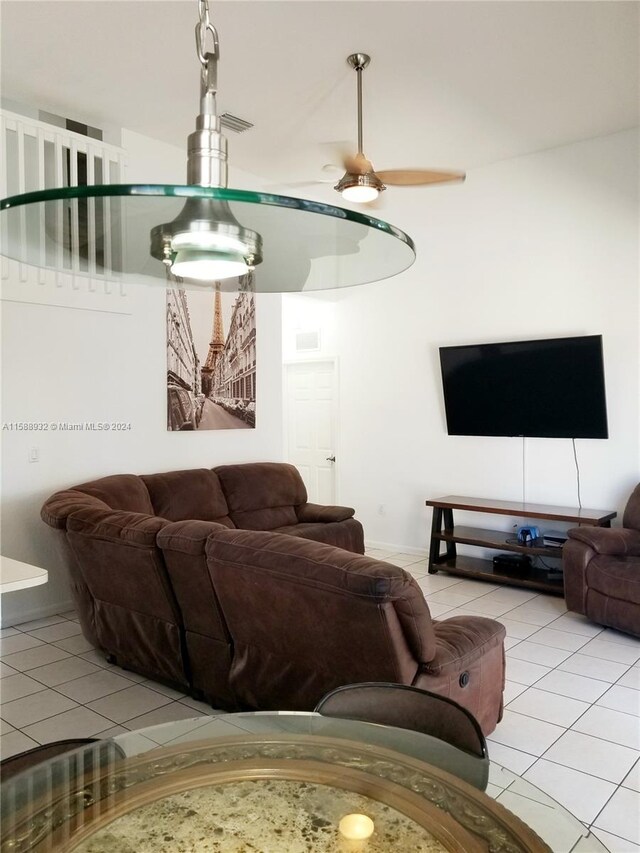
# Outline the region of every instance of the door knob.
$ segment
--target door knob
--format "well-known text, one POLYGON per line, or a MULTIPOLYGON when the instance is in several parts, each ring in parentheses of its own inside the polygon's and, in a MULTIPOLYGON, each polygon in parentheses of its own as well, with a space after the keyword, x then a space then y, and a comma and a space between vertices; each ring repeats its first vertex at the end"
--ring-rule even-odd
POLYGON ((336 462, 336 457, 334 456, 328 456, 330 457, 326 457, 326 461, 336 462))

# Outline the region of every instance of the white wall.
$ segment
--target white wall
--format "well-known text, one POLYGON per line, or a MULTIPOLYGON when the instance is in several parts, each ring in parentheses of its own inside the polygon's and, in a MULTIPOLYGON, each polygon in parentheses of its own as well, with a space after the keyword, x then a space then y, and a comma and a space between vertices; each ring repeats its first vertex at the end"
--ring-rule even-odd
MULTIPOLYGON (((379 216, 406 230, 417 242, 418 259, 412 269, 393 279, 341 292, 336 296, 341 382, 341 501, 356 507, 369 541, 417 549, 426 549, 430 519, 424 499, 449 494, 522 499, 522 439, 447 436, 438 359, 438 345, 590 334, 603 334, 610 437, 607 441, 577 441, 584 507, 621 509, 633 485, 640 479, 639 407, 638 132, 628 131, 471 170, 464 185, 426 189, 388 188, 379 216)), ((527 439, 526 497, 529 501, 576 506, 576 477, 570 440, 527 439)), ((540 389, 540 405, 551 405, 559 389, 540 389)), ((495 527, 510 521, 495 517, 495 527)))
MULTIPOLYGON (((166 431, 166 387, 165 292, 163 287, 130 287, 126 302, 130 314, 110 313, 106 310, 81 310, 15 302, 2 303, 2 421, 69 421, 119 421, 131 424, 131 430, 120 432, 2 432, 2 554, 49 569, 49 584, 2 597, 2 623, 8 625, 58 611, 69 604, 66 570, 52 546, 53 532, 39 518, 42 502, 55 490, 115 472, 146 473, 192 467, 210 467, 228 462, 282 459, 281 330, 281 301, 279 295, 257 294, 257 425, 255 429, 172 433, 166 431), (38 447, 40 462, 28 463, 28 454, 31 447, 38 447)), ((185 182, 185 151, 124 131, 123 144, 128 153, 128 182, 185 182)), ((235 173, 231 183, 236 186, 250 186, 251 176, 235 173)))
POLYGON ((283 359, 285 363, 312 360, 335 359, 338 354, 337 325, 335 296, 333 291, 311 294, 284 294, 282 299, 283 321, 283 359), (297 337, 299 333, 317 334, 318 348, 313 350, 299 350, 297 344, 297 337))

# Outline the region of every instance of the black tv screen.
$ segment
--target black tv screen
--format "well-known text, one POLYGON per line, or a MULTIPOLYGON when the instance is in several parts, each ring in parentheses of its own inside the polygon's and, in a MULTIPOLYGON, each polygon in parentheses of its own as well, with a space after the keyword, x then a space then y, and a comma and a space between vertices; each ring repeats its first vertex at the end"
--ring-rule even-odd
POLYGON ((449 435, 548 437, 553 438, 593 438, 604 439, 608 437, 602 342, 602 335, 554 339, 440 347, 440 355, 447 426, 449 435))

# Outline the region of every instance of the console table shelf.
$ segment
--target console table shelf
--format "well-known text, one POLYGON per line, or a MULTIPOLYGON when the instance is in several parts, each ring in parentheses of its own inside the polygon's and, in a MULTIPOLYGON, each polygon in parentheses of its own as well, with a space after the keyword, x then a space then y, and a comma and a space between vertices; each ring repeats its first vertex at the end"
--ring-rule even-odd
POLYGON ((561 563, 557 562, 548 568, 531 565, 525 565, 499 570, 494 567, 492 560, 457 554, 456 544, 461 544, 517 553, 558 561, 562 559, 562 548, 544 545, 542 537, 527 545, 515 542, 515 533, 454 524, 453 509, 523 518, 554 520, 572 524, 609 527, 617 512, 602 510, 555 506, 448 495, 444 497, 426 501, 427 506, 433 507, 433 514, 429 558, 429 573, 433 574, 442 569, 452 574, 549 592, 563 595, 563 581, 549 573, 561 570, 561 563), (442 542, 445 546, 445 553, 440 553, 442 542))
MULTIPOLYGON (((530 567, 514 570, 514 574, 495 570, 491 560, 464 555, 458 555, 452 559, 445 559, 438 564, 438 568, 446 571, 452 574, 459 575, 472 579, 478 579, 501 584, 509 584, 520 587, 563 595, 563 581, 559 579, 550 579, 546 570, 530 567)), ((429 572, 433 573, 430 567, 429 572)))

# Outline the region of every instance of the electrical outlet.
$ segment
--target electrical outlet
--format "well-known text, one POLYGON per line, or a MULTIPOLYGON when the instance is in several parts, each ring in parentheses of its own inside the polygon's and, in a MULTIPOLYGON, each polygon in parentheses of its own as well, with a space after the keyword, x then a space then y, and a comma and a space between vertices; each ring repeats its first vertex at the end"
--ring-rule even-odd
POLYGON ((28 461, 31 463, 39 462, 39 447, 33 447, 29 449, 28 457, 28 461))

